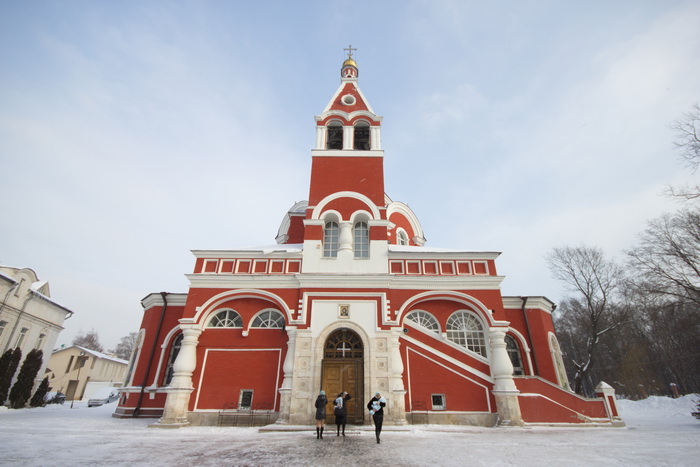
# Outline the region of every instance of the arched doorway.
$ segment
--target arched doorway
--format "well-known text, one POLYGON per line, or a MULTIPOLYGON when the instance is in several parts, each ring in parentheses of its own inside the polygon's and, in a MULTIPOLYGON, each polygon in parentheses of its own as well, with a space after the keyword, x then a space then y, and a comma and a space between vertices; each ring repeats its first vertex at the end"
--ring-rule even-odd
POLYGON ((355 332, 346 328, 340 328, 332 333, 325 342, 324 347, 322 366, 322 387, 325 391, 330 402, 327 408, 327 423, 334 423, 333 408, 332 402, 340 392, 347 391, 352 398, 347 405, 347 423, 363 424, 364 390, 363 380, 364 352, 362 340, 355 332))

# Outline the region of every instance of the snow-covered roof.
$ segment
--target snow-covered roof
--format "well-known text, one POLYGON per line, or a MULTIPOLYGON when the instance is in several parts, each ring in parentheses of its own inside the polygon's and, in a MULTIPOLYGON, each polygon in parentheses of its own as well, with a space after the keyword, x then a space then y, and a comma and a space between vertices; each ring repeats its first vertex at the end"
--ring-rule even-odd
POLYGON ((128 361, 90 349, 81 346, 75 345, 70 346, 56 349, 51 353, 56 353, 67 350, 72 348, 76 348, 82 351, 90 354, 96 357, 101 359, 108 360, 123 364, 128 365, 128 361))

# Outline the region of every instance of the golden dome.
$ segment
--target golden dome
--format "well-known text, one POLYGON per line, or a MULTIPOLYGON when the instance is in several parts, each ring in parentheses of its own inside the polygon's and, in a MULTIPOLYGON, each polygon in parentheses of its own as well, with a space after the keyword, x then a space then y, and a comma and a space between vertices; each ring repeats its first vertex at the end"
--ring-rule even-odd
POLYGON ((353 58, 348 58, 348 60, 347 58, 343 64, 343 67, 348 66, 353 66, 357 69, 357 65, 353 58))

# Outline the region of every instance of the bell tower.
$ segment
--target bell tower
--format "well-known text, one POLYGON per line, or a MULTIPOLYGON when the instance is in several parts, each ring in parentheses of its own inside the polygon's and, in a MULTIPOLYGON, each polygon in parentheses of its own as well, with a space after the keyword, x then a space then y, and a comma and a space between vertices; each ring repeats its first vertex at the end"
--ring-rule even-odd
POLYGON ((381 147, 381 117, 374 112, 358 85, 359 68, 352 53, 357 50, 350 46, 345 49, 347 56, 341 67, 341 83, 321 114, 316 116, 316 142, 312 154, 312 165, 308 203, 304 225, 304 272, 366 272, 367 267, 374 272, 387 272, 387 222, 383 164, 384 153, 381 147))

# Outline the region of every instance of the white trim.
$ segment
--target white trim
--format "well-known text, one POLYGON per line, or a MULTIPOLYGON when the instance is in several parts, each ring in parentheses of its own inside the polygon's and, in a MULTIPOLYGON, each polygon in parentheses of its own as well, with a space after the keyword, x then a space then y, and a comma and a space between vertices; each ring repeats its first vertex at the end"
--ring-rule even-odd
POLYGON ((324 207, 334 200, 344 198, 351 198, 363 202, 370 210, 372 216, 371 219, 380 219, 381 217, 380 213, 377 207, 371 199, 365 195, 360 193, 349 191, 340 191, 327 196, 320 201, 314 208, 311 215, 312 219, 317 219, 322 218, 322 212, 325 217, 324 207))

